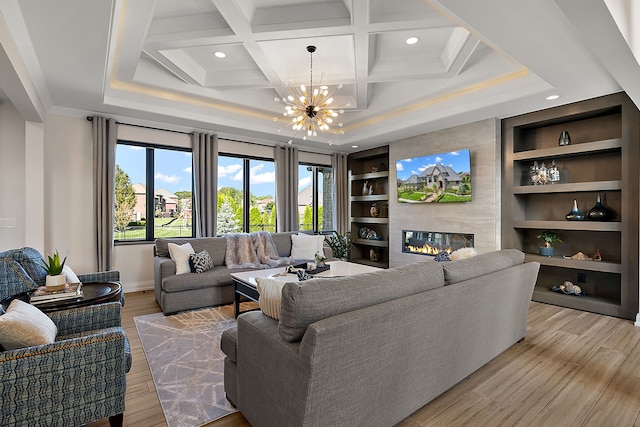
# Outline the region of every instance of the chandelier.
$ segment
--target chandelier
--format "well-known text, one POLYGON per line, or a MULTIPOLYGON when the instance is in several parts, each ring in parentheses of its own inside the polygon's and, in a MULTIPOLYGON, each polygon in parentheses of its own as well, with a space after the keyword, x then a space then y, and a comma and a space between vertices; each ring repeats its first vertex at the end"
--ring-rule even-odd
MULTIPOLYGON (((305 140, 310 136, 316 137, 319 131, 332 132, 341 135, 345 133, 342 129, 343 123, 334 124, 334 119, 345 112, 342 109, 338 110, 333 109, 329 106, 334 102, 333 95, 334 91, 330 93, 328 87, 323 85, 314 88, 313 81, 313 54, 316 50, 316 46, 307 46, 306 49, 310 54, 310 84, 309 91, 303 84, 299 87, 289 87, 292 92, 288 97, 281 99, 276 97, 275 102, 282 102, 285 106, 284 117, 292 119, 284 126, 291 126, 295 133, 292 139, 288 140, 288 144, 292 144, 293 140, 300 132, 304 132, 302 139, 305 140), (337 129, 331 127, 337 124, 337 129)), ((335 88, 338 90, 342 88, 342 83, 335 88)), ((274 121, 279 121, 279 118, 275 116, 274 121)))

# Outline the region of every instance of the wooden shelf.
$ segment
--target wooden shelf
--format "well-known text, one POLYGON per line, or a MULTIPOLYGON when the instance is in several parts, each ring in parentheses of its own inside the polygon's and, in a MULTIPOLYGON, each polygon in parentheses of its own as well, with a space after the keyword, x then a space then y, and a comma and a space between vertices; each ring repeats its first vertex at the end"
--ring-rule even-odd
POLYGON ((581 260, 575 260, 562 257, 547 257, 535 254, 526 253, 525 256, 525 262, 538 262, 542 265, 567 268, 579 270, 584 270, 600 272, 620 274, 622 271, 622 267, 620 263, 616 263, 605 261, 581 260))
POLYGON ((541 229, 586 231, 601 232, 605 231, 610 232, 618 232, 622 230, 622 223, 613 221, 611 222, 605 222, 582 220, 584 221, 513 221, 513 227, 519 229, 541 229))
POLYGON ((377 172, 373 172, 365 173, 361 174, 351 175, 351 179, 352 181, 363 180, 369 180, 381 178, 388 178, 389 174, 389 171, 379 171, 377 172))
POLYGON ((371 217, 352 217, 351 220, 352 223, 356 223, 375 224, 386 224, 390 223, 388 218, 384 218, 378 217, 377 218, 371 217))
POLYGON ((363 239, 358 239, 360 238, 356 239, 353 239, 352 242, 353 244, 357 244, 361 245, 379 247, 387 247, 389 246, 389 242, 385 240, 363 239))
POLYGON ((570 295, 554 292, 550 289, 540 286, 536 286, 533 293, 533 298, 535 301, 562 306, 575 309, 614 316, 619 316, 621 308, 621 304, 616 300, 587 295, 583 296, 570 295))
POLYGON ((374 262, 367 258, 363 258, 360 257, 356 258, 350 259, 350 262, 352 262, 370 266, 381 268, 388 268, 388 264, 387 262, 383 260, 383 261, 374 262))
POLYGON ((575 183, 554 184, 540 185, 514 186, 513 191, 514 194, 533 194, 556 193, 590 192, 597 191, 614 191, 622 189, 622 181, 618 180, 614 180, 610 181, 585 182, 575 183))
POLYGON ((622 145, 622 140, 618 138, 604 140, 556 147, 543 149, 517 152, 513 154, 513 161, 532 160, 537 160, 547 158, 556 157, 554 158, 562 157, 597 153, 601 152, 617 150, 621 149, 622 145))
POLYGON ((356 196, 351 196, 351 201, 354 202, 367 202, 384 201, 388 201, 389 199, 388 194, 380 194, 376 195, 356 196))

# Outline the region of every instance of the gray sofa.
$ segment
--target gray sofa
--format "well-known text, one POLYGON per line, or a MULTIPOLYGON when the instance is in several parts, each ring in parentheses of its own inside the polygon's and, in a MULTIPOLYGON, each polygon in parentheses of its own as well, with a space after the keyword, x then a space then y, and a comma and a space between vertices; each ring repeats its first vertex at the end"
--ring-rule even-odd
MULTIPOLYGON (((185 310, 233 303, 234 297, 234 290, 230 273, 251 270, 250 268, 240 269, 228 269, 225 263, 225 258, 227 247, 227 239, 223 237, 205 237, 203 238, 156 238, 154 249, 154 291, 156 300, 164 313, 169 314, 185 310), (214 264, 214 268, 203 273, 189 273, 177 275, 175 262, 170 258, 168 247, 169 242, 181 245, 190 242, 195 252, 207 251, 211 257, 214 264)), ((292 246, 291 235, 298 232, 270 233, 279 255, 284 258, 290 256, 292 246)), ((327 247, 324 252, 327 257, 331 257, 331 250, 327 247)))
POLYGON ((539 268, 538 262, 524 263, 524 253, 509 249, 447 263, 440 263, 430 260, 406 266, 351 277, 318 279, 297 283, 287 283, 283 288, 279 322, 257 310, 239 315, 236 326, 223 332, 221 347, 226 356, 224 378, 226 396, 253 426, 390 426, 400 421, 478 369, 525 336, 529 305, 539 268))

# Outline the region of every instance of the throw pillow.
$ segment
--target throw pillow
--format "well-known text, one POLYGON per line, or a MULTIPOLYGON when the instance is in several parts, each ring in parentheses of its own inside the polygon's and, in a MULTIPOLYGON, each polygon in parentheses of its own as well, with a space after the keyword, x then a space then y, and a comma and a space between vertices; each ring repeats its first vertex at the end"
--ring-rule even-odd
POLYGON ((66 278, 66 283, 71 284, 75 284, 80 283, 80 281, 78 277, 70 267, 65 263, 62 273, 66 278))
POLYGON ((175 262, 176 266, 176 275, 192 272, 189 263, 189 258, 190 254, 195 253, 193 248, 190 243, 186 243, 182 245, 178 245, 173 243, 169 243, 168 247, 171 259, 175 262))
POLYGON ((461 248, 453 252, 449 255, 450 260, 453 261, 461 259, 470 258, 479 254, 477 252, 474 248, 466 247, 465 248, 461 248))
POLYGON ((209 254, 206 250, 202 251, 197 253, 193 253, 189 255, 189 261, 191 272, 196 273, 202 273, 211 269, 215 266, 209 254))
POLYGON ((57 328, 53 321, 39 309, 18 299, 16 299, 11 302, 4 315, 0 316, 0 343, 5 350, 9 350, 53 343, 57 333, 57 328))
POLYGON ((325 238, 325 235, 308 235, 301 233, 291 235, 292 242, 291 257, 298 260, 315 260, 315 256, 318 252, 322 254, 324 253, 323 247, 325 238))
POLYGON ((263 313, 268 316, 278 320, 280 316, 280 312, 282 289, 286 282, 287 281, 281 281, 271 277, 262 278, 258 277, 256 279, 257 288, 259 295, 259 305, 263 313))

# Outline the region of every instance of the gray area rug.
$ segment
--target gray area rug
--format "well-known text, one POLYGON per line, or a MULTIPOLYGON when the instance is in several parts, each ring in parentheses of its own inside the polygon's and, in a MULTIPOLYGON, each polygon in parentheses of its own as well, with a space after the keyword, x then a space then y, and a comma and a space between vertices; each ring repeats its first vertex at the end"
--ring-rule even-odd
POLYGON ((198 426, 237 411, 225 399, 223 380, 224 355, 220 349, 220 338, 223 331, 235 324, 232 306, 226 306, 189 311, 169 316, 157 313, 133 318, 151 371, 155 386, 167 423, 169 427, 187 427, 198 426))

